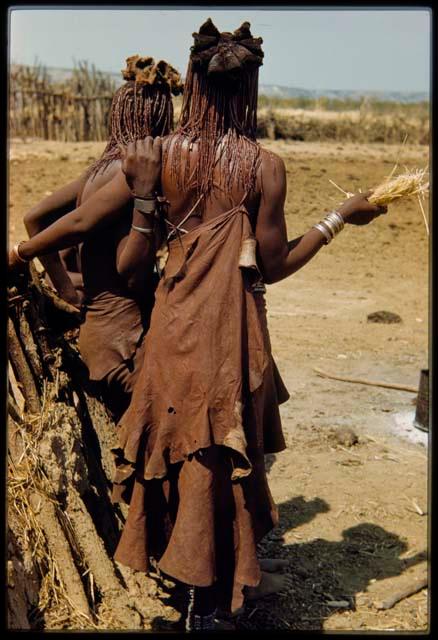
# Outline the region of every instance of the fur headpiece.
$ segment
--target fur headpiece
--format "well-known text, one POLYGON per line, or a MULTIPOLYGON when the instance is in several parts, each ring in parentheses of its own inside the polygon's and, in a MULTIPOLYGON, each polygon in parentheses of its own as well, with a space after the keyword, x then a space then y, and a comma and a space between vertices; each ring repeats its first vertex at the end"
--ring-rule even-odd
POLYGON ((142 57, 138 55, 134 55, 126 58, 126 68, 122 70, 123 78, 128 81, 134 81, 138 84, 161 85, 168 85, 173 95, 177 95, 183 92, 183 86, 179 72, 171 65, 162 59, 156 63, 153 57, 142 57))

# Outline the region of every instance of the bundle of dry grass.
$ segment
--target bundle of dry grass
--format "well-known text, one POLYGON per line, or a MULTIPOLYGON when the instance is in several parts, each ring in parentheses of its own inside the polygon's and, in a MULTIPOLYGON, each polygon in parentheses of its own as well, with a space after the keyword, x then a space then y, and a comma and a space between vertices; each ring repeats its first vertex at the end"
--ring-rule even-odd
POLYGON ((411 171, 407 171, 393 178, 388 178, 374 189, 369 199, 371 203, 382 206, 390 203, 397 199, 415 196, 424 197, 427 193, 429 189, 429 184, 425 179, 427 175, 427 168, 423 169, 418 169, 411 171))
MULTIPOLYGON (((427 167, 423 169, 408 170, 405 166, 405 172, 393 177, 397 165, 395 165, 392 171, 387 178, 374 189, 368 199, 370 203, 381 206, 385 206, 399 199, 411 197, 417 197, 428 235, 429 235, 429 229, 422 202, 429 191, 429 183, 427 179, 428 173, 427 167)), ((348 198, 355 194, 345 191, 330 179, 330 182, 348 198)))

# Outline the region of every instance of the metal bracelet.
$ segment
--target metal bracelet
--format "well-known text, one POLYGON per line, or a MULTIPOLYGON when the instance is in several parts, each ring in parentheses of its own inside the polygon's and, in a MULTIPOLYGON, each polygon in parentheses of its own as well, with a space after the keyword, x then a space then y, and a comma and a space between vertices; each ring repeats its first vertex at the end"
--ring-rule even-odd
POLYGON ((341 229, 343 229, 345 225, 345 221, 343 217, 338 211, 334 210, 327 215, 330 215, 334 217, 339 220, 339 223, 341 227, 341 229))
POLYGON ((327 213, 324 219, 327 219, 331 221, 334 225, 336 229, 336 230, 340 230, 342 225, 340 223, 339 219, 331 213, 327 213))
POLYGON ((157 205, 157 200, 155 197, 152 199, 147 199, 147 200, 136 197, 134 199, 134 208, 143 213, 151 215, 155 213, 157 205))
POLYGON ((132 224, 131 227, 133 229, 145 235, 151 235, 154 233, 154 229, 152 228, 144 228, 136 226, 132 224))
POLYGON ((334 223, 330 218, 326 217, 320 222, 323 224, 328 228, 333 238, 338 234, 339 230, 335 223, 334 223))
POLYGON ((334 227, 335 231, 335 235, 341 231, 344 227, 345 225, 343 219, 341 221, 341 216, 336 214, 335 212, 330 212, 325 216, 324 220, 329 221, 331 222, 334 227))
POLYGON ((16 244, 13 246, 12 250, 14 254, 20 262, 25 263, 27 263, 31 260, 22 257, 19 252, 19 248, 21 244, 23 244, 24 241, 20 241, 20 242, 16 244))
POLYGON ((148 201, 157 199, 157 195, 153 193, 145 195, 146 196, 140 196, 134 193, 133 192, 134 197, 143 200, 148 201))
POLYGON ((325 244, 329 244, 333 238, 333 237, 327 227, 321 222, 316 224, 311 227, 316 229, 322 233, 325 239, 325 244))

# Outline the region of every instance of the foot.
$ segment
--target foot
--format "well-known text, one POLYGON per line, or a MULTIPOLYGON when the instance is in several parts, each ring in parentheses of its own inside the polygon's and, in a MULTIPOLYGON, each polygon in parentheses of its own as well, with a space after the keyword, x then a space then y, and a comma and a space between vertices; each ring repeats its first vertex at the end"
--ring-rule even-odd
POLYGON ((244 592, 246 600, 251 601, 266 597, 274 594, 285 595, 292 584, 292 579, 290 575, 286 574, 275 574, 262 571, 262 576, 260 584, 256 587, 246 587, 244 592))
POLYGON ((262 571, 273 573, 278 572, 290 565, 289 560, 281 559, 273 558, 275 559, 268 558, 264 558, 259 560, 260 567, 262 571))

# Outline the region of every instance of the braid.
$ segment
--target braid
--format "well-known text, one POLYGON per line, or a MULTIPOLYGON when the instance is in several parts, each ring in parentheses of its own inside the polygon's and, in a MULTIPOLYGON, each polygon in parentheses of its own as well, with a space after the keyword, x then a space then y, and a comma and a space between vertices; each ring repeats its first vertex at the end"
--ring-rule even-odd
POLYGON ((249 191, 254 189, 257 171, 260 161, 260 148, 256 141, 257 117, 258 71, 263 54, 260 47, 261 39, 252 39, 247 22, 232 34, 218 32, 209 19, 200 29, 199 34, 194 34, 195 40, 186 77, 182 108, 178 126, 163 154, 164 164, 169 163, 171 175, 180 190, 190 188, 190 165, 188 159, 183 166, 182 147, 196 143, 198 147, 198 157, 193 177, 198 196, 207 195, 213 187, 213 177, 215 166, 219 163, 220 186, 228 193, 235 184, 249 191))
POLYGON ((100 158, 89 167, 86 176, 92 179, 99 173, 104 171, 111 163, 120 158, 119 144, 125 146, 130 142, 150 136, 164 136, 169 134, 173 127, 173 111, 172 94, 182 93, 182 86, 179 73, 170 65, 162 60, 155 64, 154 58, 143 58, 139 56, 131 56, 127 61, 127 68, 122 72, 126 83, 115 92, 112 102, 109 119, 109 140, 100 158))

